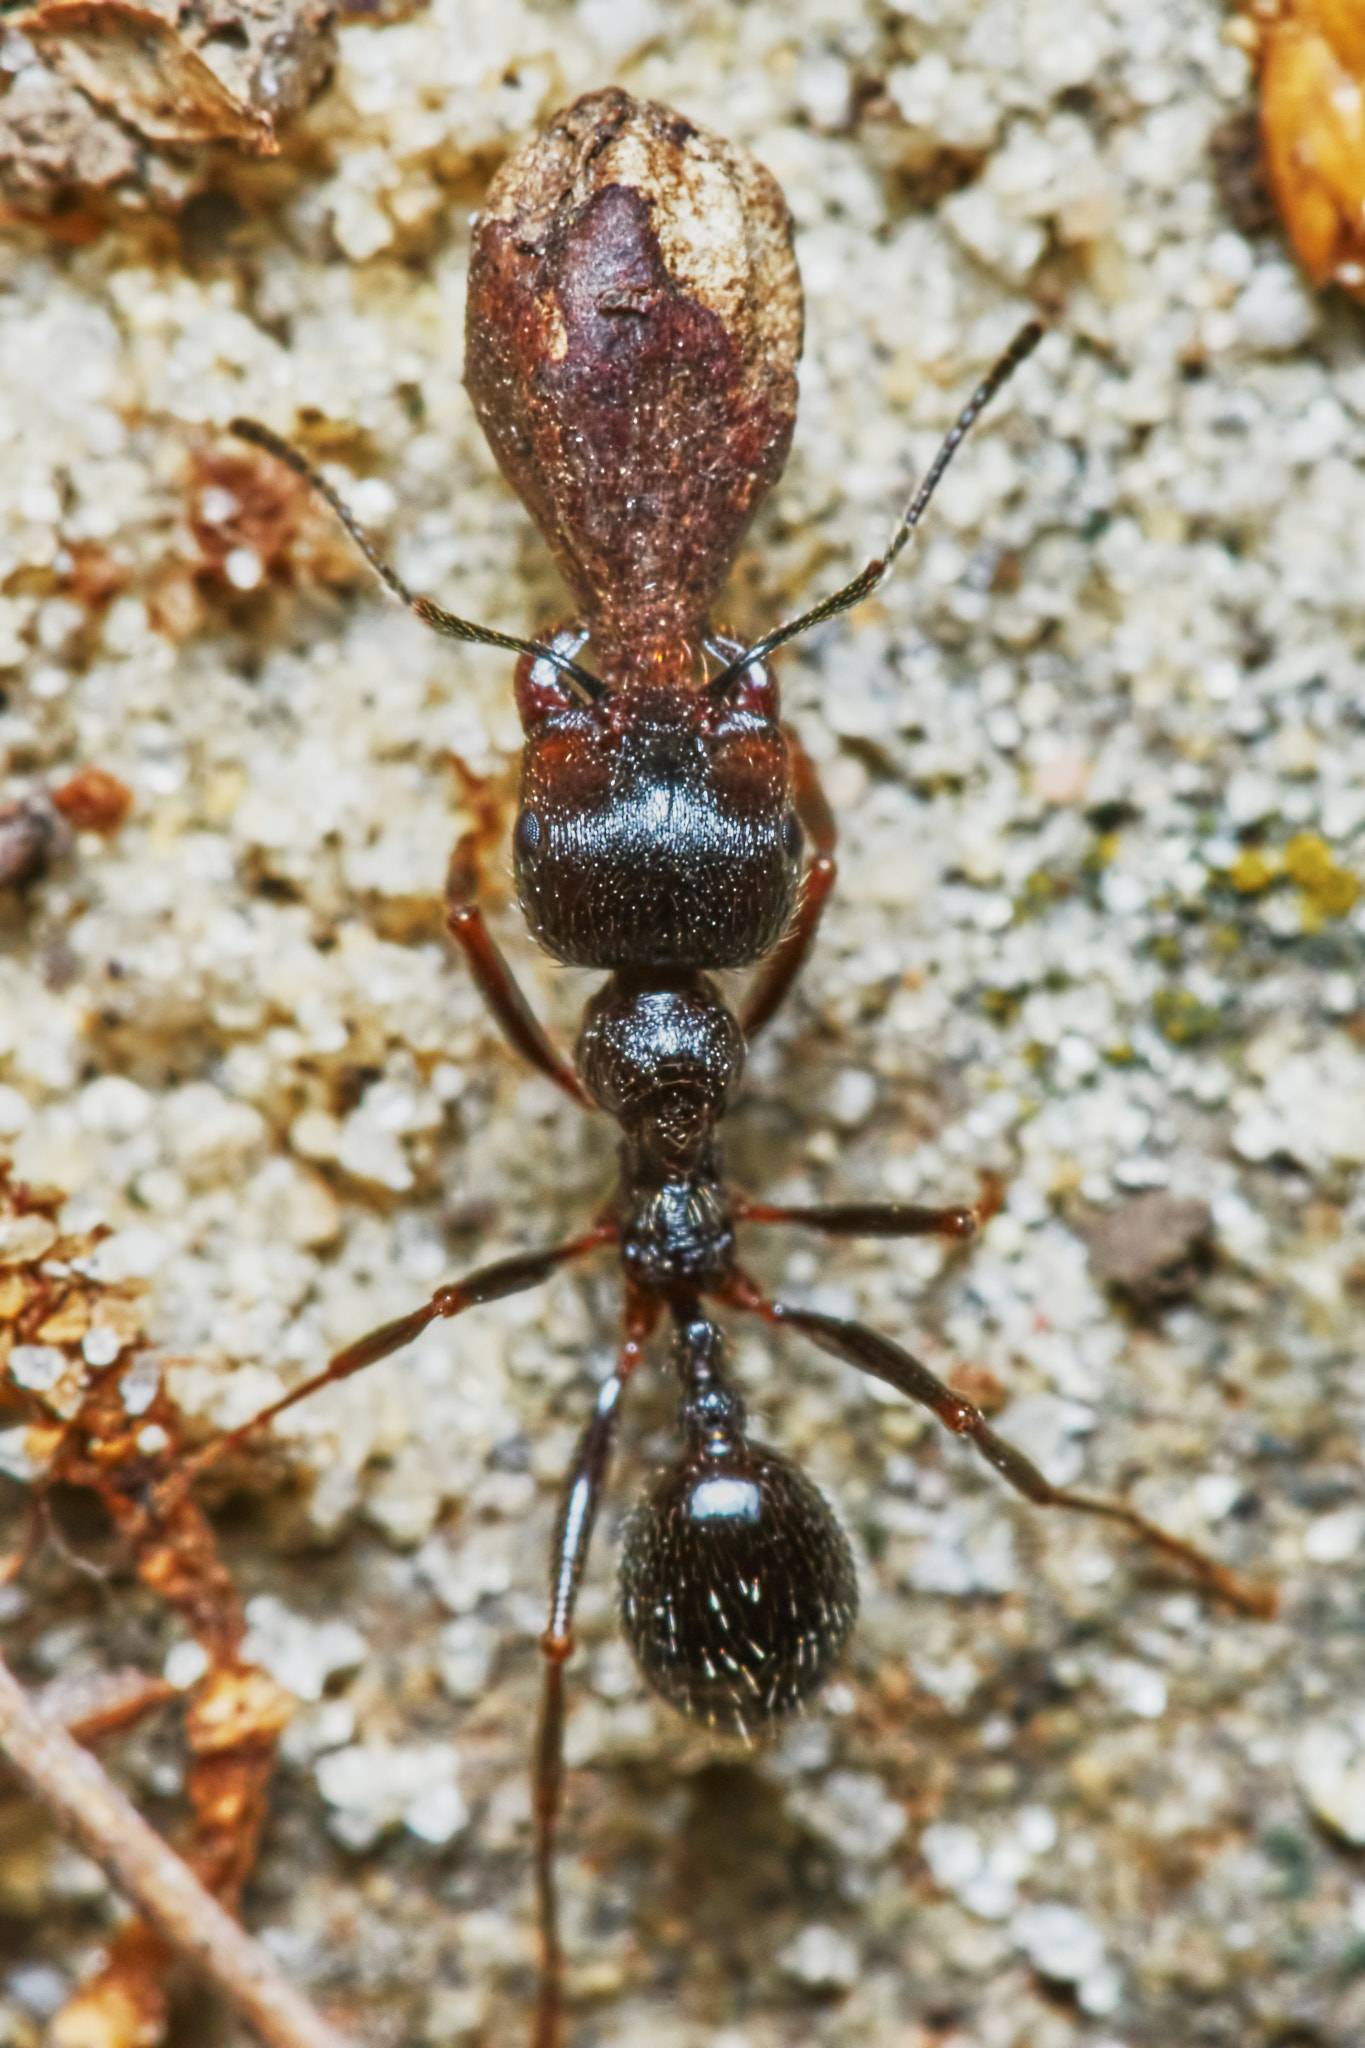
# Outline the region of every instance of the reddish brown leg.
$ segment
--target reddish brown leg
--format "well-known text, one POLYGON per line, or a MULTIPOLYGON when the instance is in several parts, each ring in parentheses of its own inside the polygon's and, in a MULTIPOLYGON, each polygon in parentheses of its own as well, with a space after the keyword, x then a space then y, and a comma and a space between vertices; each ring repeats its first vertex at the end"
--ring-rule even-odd
POLYGON ((834 853, 837 837, 834 817, 820 784, 816 769, 793 728, 783 728, 791 756, 796 813, 812 848, 812 858, 806 873, 802 898, 793 924, 757 976, 749 992, 740 1021, 745 1038, 750 1040, 772 1018, 786 997, 811 948, 826 899, 836 878, 837 868, 834 853))
POLYGON ((481 995, 508 1042, 528 1063, 542 1073, 581 1107, 592 1107, 573 1069, 552 1044, 489 934, 478 906, 468 901, 448 904, 447 927, 464 952, 481 995))
POLYGON ((470 1308, 540 1285, 560 1266, 616 1239, 616 1227, 604 1220, 580 1238, 538 1252, 518 1254, 475 1271, 460 1282, 441 1286, 421 1308, 375 1329, 335 1355, 324 1369, 239 1427, 218 1438, 177 1470, 173 1484, 178 1490, 290 1408, 329 1385, 345 1379, 405 1347, 436 1319, 453 1317, 470 1308))
POLYGON ((974 1206, 923 1207, 911 1204, 844 1204, 785 1207, 750 1202, 740 1197, 733 1203, 736 1221, 769 1225, 785 1224, 818 1230, 831 1235, 865 1236, 890 1238, 939 1235, 959 1240, 969 1239, 999 1211, 1004 1198, 1004 1183, 996 1173, 984 1172, 981 1176, 981 1197, 974 1206))
POLYGON ((961 1240, 974 1236, 980 1220, 976 1207, 927 1208, 908 1204, 842 1204, 801 1207, 783 1207, 739 1201, 733 1206, 737 1222, 792 1225, 837 1235, 896 1238, 939 1235, 961 1240))
POLYGON ((542 1963, 531 2048, 558 2048, 563 2020, 563 1955, 559 1930, 554 1851, 563 1787, 564 1667, 574 1648, 573 1625, 574 1608, 610 1462, 622 1389, 638 1364, 660 1313, 659 1304, 638 1295, 627 1300, 626 1331, 615 1374, 600 1387, 594 1412, 582 1434, 563 1491, 553 1556, 549 1618, 540 1646, 546 1661, 535 1753, 534 1787, 536 1884, 542 1963))
POLYGON ((930 1410, 950 1431, 968 1438, 1008 1483, 1034 1503, 1119 1522, 1242 1611, 1266 1618, 1275 1612, 1276 1598, 1273 1589, 1249 1580, 1160 1528, 1124 1502, 1055 1487, 1022 1453, 992 1430, 979 1409, 936 1377, 928 1368, 891 1340, 859 1324, 806 1311, 765 1299, 745 1276, 737 1275, 726 1294, 733 1305, 762 1316, 769 1324, 799 1330, 821 1348, 881 1380, 930 1410))
POLYGON ((573 1070, 553 1046, 488 933, 477 900, 481 892, 483 864, 502 835, 501 808, 489 778, 475 776, 454 753, 449 757, 460 784, 463 804, 473 817, 473 825, 458 837, 447 870, 445 893, 448 928, 466 955, 478 989, 505 1037, 518 1053, 581 1106, 591 1106, 573 1070))
POLYGON ((459 786, 461 806, 472 818, 472 823, 457 839, 448 864, 444 894, 447 906, 466 901, 475 901, 482 895, 485 862, 503 838, 503 810, 493 778, 474 774, 457 754, 451 752, 448 757, 459 786))

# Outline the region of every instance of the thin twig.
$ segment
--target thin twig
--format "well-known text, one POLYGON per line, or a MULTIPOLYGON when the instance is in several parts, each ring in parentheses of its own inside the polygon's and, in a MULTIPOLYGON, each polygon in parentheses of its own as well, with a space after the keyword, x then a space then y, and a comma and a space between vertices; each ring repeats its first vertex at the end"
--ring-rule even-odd
POLYGON ((96 1759, 55 1722, 45 1720, 0 1659, 0 1749, 29 1786, 176 1950, 253 2024, 271 2048, 351 2048, 288 1981, 269 1954, 228 1915, 110 1779, 96 1759))

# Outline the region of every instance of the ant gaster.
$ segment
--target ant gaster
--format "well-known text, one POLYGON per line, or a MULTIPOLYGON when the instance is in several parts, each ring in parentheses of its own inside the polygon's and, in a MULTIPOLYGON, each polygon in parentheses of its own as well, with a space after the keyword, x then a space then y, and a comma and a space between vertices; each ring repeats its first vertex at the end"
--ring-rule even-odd
MULTIPOLYGON (((625 1270, 625 1335, 614 1372, 601 1384, 564 1487, 554 1548, 535 1777, 536 1861, 542 1958, 533 2042, 551 2048, 561 2033, 564 1992, 553 1861, 562 1778, 563 1668, 572 1651, 575 1599, 606 1480, 624 1391, 661 1316, 670 1318, 683 1448, 628 1521, 621 1576, 621 1622, 646 1682, 674 1706, 714 1728, 752 1738, 806 1703, 832 1672, 855 1621, 858 1591, 850 1546, 818 1490, 782 1455, 750 1439, 712 1303, 793 1331, 924 1405, 1031 1501, 1118 1522, 1238 1605, 1264 1613, 1270 1596, 1150 1523, 1124 1502, 1056 1488, 964 1399, 895 1342, 859 1324, 769 1300, 737 1261, 736 1226, 785 1223, 835 1235, 970 1237, 987 1208, 841 1205, 780 1209, 747 1201, 725 1183, 717 1134, 740 1082, 746 1044, 780 1006, 809 950, 835 872, 833 819, 801 742, 780 723, 772 651, 869 594, 906 544, 950 459, 977 415, 1041 338, 1027 325, 966 405, 880 558, 824 602, 746 648, 713 627, 710 611, 756 506, 782 470, 794 421, 802 310, 788 211, 774 180, 746 154, 668 110, 610 89, 578 100, 498 173, 475 231, 468 296, 466 385, 500 466, 535 518, 577 602, 577 620, 534 642, 465 622, 408 591, 325 480, 268 428, 237 420, 232 431, 278 457, 326 498, 390 589, 440 633, 517 651, 516 700, 526 735, 514 838, 516 891, 534 936, 557 960, 608 972, 587 1010, 572 1066, 550 1044, 466 895, 468 863, 453 862, 447 921, 495 1018, 514 1047, 578 1103, 605 1111, 621 1128, 619 1187, 591 1229, 568 1243, 502 1260, 437 1290, 426 1305, 356 1341, 247 1428, 403 1347, 431 1322, 533 1286, 593 1250, 615 1245, 625 1270), (708 972, 763 964, 737 1018, 708 972)), ((213 1458, 247 1434, 237 1430, 203 1455, 213 1458)))

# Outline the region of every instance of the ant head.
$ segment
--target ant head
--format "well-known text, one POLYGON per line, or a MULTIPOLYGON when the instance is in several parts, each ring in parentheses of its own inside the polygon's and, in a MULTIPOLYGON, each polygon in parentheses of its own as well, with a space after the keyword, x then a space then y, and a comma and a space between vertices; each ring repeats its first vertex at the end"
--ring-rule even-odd
MULTIPOLYGON (((527 735, 513 850, 518 897, 534 937, 567 964, 605 968, 734 968, 754 962, 775 944, 795 909, 803 839, 794 809, 788 748, 776 720, 776 688, 761 662, 745 669, 725 691, 650 667, 592 699, 574 689, 547 660, 522 659, 516 693, 527 735)), ((575 636, 555 636, 555 652, 576 651, 575 636)))

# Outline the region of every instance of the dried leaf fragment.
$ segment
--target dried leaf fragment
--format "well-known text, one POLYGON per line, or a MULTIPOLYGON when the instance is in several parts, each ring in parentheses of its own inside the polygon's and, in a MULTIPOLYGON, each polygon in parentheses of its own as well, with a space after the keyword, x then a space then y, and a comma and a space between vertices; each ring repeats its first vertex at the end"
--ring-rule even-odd
MULTIPOLYGON (((185 1724, 191 1757, 185 1783, 191 1818, 184 1845, 185 1862, 220 1903, 233 1910, 255 1859, 277 1740, 296 1704, 267 1673, 241 1661, 245 1614, 210 1524, 188 1491, 174 1484, 184 1453, 182 1420, 163 1387, 158 1359, 138 1348, 144 1311, 132 1287, 105 1284, 67 1261, 86 1257, 102 1233, 59 1236, 60 1194, 17 1183, 0 1159, 0 1364, 9 1398, 20 1400, 29 1420, 0 1433, 0 1468, 48 1499, 54 1481, 94 1494, 141 1578, 173 1607, 204 1655, 204 1676, 185 1724)), ((177 1959, 161 1933, 135 1919, 119 1928, 93 1974, 54 2017, 48 2037, 56 2048, 154 2048, 166 2038, 169 1988, 177 1959)), ((45 1697, 45 1707, 92 1739, 126 1724, 176 1693, 165 1677, 113 1672, 45 1697)), ((112 788, 117 810, 128 793, 111 777, 84 770, 112 788)))
POLYGON ((332 7, 324 0, 193 0, 182 6, 171 0, 44 0, 16 21, 54 71, 98 105, 151 141, 187 144, 228 141, 262 155, 278 151, 277 124, 313 96, 333 62, 332 7))
POLYGON ((1268 19, 1259 6, 1254 11, 1261 90, 1261 128, 1268 182, 1300 263, 1315 283, 1337 282, 1358 296, 1365 296, 1365 9, 1360 0, 1282 0, 1268 19))
POLYGON ((21 212, 42 211, 63 193, 76 189, 98 192, 140 180, 143 156, 135 138, 96 109, 84 94, 36 62, 19 71, 8 93, 0 101, 0 196, 21 212))
POLYGON ((265 1671, 252 1665, 218 1670, 202 1685, 186 1720, 187 1739, 196 1755, 205 1756, 256 1743, 273 1744, 293 1716, 298 1702, 265 1671))
POLYGON ((169 145, 172 151, 225 141, 256 155, 277 153, 279 126, 313 97, 331 71, 335 49, 332 0, 40 0, 37 6, 7 17, 7 26, 26 35, 33 60, 17 69, 8 93, 0 93, 0 196, 21 218, 40 218, 67 241, 84 241, 98 235, 110 216, 100 197, 108 193, 121 202, 183 200, 199 181, 188 160, 160 157, 150 145, 169 145), (84 195, 85 207, 71 208, 74 195, 84 195))
POLYGON ((338 540, 334 522, 320 511, 307 487, 266 454, 235 448, 211 448, 196 455, 191 472, 190 525, 200 557, 195 579, 204 595, 222 602, 246 598, 273 582, 347 585, 361 575, 353 549, 338 540))
POLYGON ((20 18, 18 24, 58 75, 87 94, 91 100, 153 141, 193 143, 227 139, 264 154, 278 149, 270 116, 236 99, 199 54, 185 43, 173 22, 151 8, 129 4, 129 0, 52 0, 20 18))

